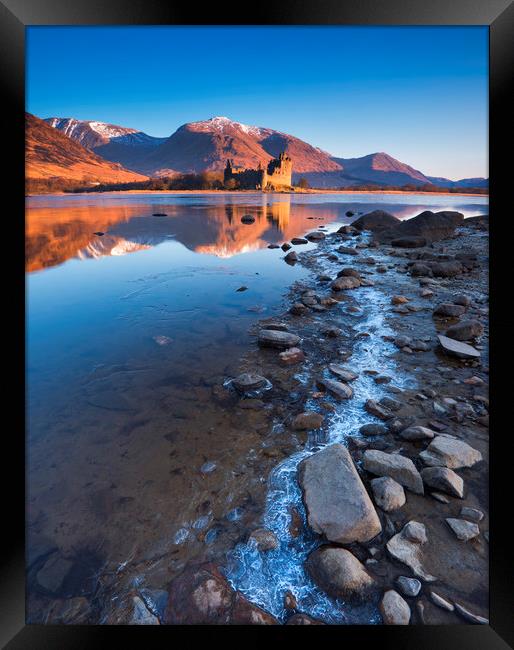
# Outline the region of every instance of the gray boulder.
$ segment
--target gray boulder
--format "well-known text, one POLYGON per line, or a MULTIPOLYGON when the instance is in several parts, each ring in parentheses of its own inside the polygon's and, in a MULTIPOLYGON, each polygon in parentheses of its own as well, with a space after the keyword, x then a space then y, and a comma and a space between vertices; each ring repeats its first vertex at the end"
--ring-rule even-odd
POLYGON ((449 355, 464 359, 480 359, 480 352, 470 345, 467 344, 442 335, 438 335, 439 342, 443 350, 449 355))
POLYGON ((353 391, 351 387, 344 383, 339 381, 321 378, 319 378, 316 383, 320 389, 328 392, 340 400, 353 398, 353 391))
POLYGON ((430 429, 426 427, 415 425, 406 428, 399 433, 400 437, 406 440, 420 440, 433 439, 436 433, 430 429))
POLYGON ((464 490, 464 480, 452 470, 446 467, 429 467, 424 469, 420 472, 425 485, 455 497, 459 498, 463 498, 464 490))
POLYGON ((328 546, 322 546, 310 554, 306 563, 307 570, 313 580, 324 592, 333 597, 347 599, 362 599, 368 595, 375 585, 375 581, 368 573, 365 568, 351 552, 345 549, 328 546))
POLYGON ((445 336, 458 341, 467 341, 473 339, 482 335, 484 330, 482 324, 476 320, 465 320, 454 325, 447 329, 445 336))
POLYGON ((468 541, 478 536, 480 532, 478 525, 476 523, 468 521, 462 519, 452 518, 446 518, 447 523, 457 538, 461 541, 468 541))
POLYGON ((364 452, 363 465, 364 469, 378 476, 388 476, 394 479, 396 482, 417 494, 423 494, 424 492, 422 479, 412 460, 399 454, 387 453, 377 450, 367 450, 364 452))
POLYGON ((434 309, 433 314, 434 316, 454 318, 461 316, 465 312, 466 308, 461 305, 457 305, 449 303, 441 303, 434 309))
POLYGON ((404 576, 399 576, 396 581, 397 586, 403 594, 410 597, 414 597, 418 595, 421 589, 421 582, 417 579, 404 576))
POLYGON ((405 493, 403 487, 391 478, 385 476, 371 480, 371 486, 373 493, 375 502, 380 508, 386 512, 394 511, 402 507, 406 501, 405 493))
POLYGON ((446 467, 452 469, 457 469, 463 467, 471 467, 482 459, 481 453, 463 441, 443 435, 438 435, 430 444, 425 451, 420 453, 420 457, 426 465, 431 466, 446 467))
POLYGON ((262 329, 258 335, 258 344, 262 347, 269 347, 281 349, 285 349, 297 346, 300 342, 300 337, 291 333, 280 331, 262 329))
POLYGON ((300 463, 298 477, 310 527, 316 532, 325 535, 329 541, 345 544, 369 541, 381 532, 381 525, 374 507, 357 472, 348 450, 342 444, 334 444, 312 455, 300 463))
POLYGON ((412 540, 412 530, 408 528, 408 523, 399 534, 394 535, 387 543, 386 546, 387 550, 393 558, 401 562, 410 568, 415 576, 427 582, 434 582, 437 578, 426 572, 422 565, 422 548, 423 544, 412 540))
POLYGON ((411 612, 408 604, 395 590, 388 590, 385 593, 380 603, 379 608, 384 624, 389 625, 408 625, 410 620, 411 612))

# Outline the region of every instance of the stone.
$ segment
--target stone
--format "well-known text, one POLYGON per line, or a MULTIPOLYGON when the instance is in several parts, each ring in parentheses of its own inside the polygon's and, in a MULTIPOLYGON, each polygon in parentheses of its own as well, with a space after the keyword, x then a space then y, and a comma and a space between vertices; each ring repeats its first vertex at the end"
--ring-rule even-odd
POLYGON ((45 620, 45 624, 54 625, 82 625, 91 622, 89 619, 93 613, 93 609, 87 598, 83 597, 72 597, 74 598, 58 599, 54 599, 47 612, 45 620))
POLYGON ((476 508, 469 507, 463 506, 460 511, 460 516, 470 520, 476 523, 480 522, 484 517, 484 513, 476 508))
POLYGON ((475 523, 460 519, 454 518, 446 518, 446 522, 452 530, 456 537, 461 541, 468 541, 478 536, 480 532, 478 525, 475 523))
POLYGON ((443 435, 438 435, 430 444, 425 451, 420 453, 420 457, 426 465, 433 466, 446 467, 452 469, 457 469, 463 467, 471 467, 483 459, 480 452, 473 448, 463 441, 443 435))
POLYGON ((361 434, 367 437, 370 436, 384 435, 387 433, 387 429, 384 425, 371 423, 362 426, 359 430, 361 434))
POLYGON ((467 341, 478 337, 482 335, 484 331, 482 324, 476 320, 464 320, 448 328, 446 332, 445 336, 458 341, 467 341))
POLYGON ((402 335, 397 337, 393 340, 394 345, 400 349, 410 345, 410 344, 412 340, 409 336, 402 335))
POLYGON ((410 597, 414 597, 418 595, 421 589, 421 582, 417 579, 404 576, 399 576, 396 581, 397 586, 403 594, 410 597))
POLYGON ((386 420, 392 418, 392 413, 386 408, 372 399, 368 399, 365 403, 365 410, 372 415, 382 420, 386 420))
POLYGON ((415 576, 427 582, 434 582, 437 578, 427 573, 423 567, 421 561, 422 552, 421 550, 422 544, 413 541, 407 537, 404 527, 400 533, 396 534, 387 542, 386 546, 387 550, 393 558, 401 562, 410 568, 413 572, 415 576))
POLYGON ((36 578, 39 585, 46 591, 54 594, 59 592, 63 586, 65 580, 73 565, 71 561, 58 554, 51 554, 42 567, 37 573, 36 578))
POLYGON ((408 625, 410 620, 411 613, 410 608, 406 601, 394 590, 388 590, 385 593, 380 603, 379 608, 384 624, 389 625, 408 625))
POLYGON ((264 377, 252 372, 242 373, 231 381, 232 385, 238 392, 243 393, 254 391, 264 387, 269 384, 268 380, 264 377))
POLYGON ((404 304, 409 302, 409 299, 404 296, 400 295, 396 295, 391 298, 391 304, 396 305, 404 304))
POLYGON ((441 303, 433 310, 433 316, 455 318, 461 316, 465 311, 465 307, 461 305, 456 305, 449 303, 441 303))
POLYGON ((309 310, 307 306, 300 302, 296 302, 290 307, 289 312, 294 315, 301 316, 306 314, 310 311, 309 310))
POLYGON ((294 251, 290 251, 285 255, 284 260, 288 263, 294 263, 298 261, 298 256, 296 252, 294 251))
POLYGON ((336 250, 341 254, 352 255, 354 256, 359 255, 359 250, 355 248, 341 246, 336 250))
POLYGON ((358 559, 349 550, 328 546, 321 546, 310 554, 306 563, 307 570, 314 582, 325 592, 334 598, 353 599, 359 600, 365 598, 373 588, 376 583, 358 559))
POLYGON ((234 625, 278 625, 280 622, 267 612, 249 601, 239 592, 235 592, 232 610, 229 624, 234 625))
POLYGON ((340 328, 333 326, 332 326, 325 328, 323 331, 323 335, 327 337, 328 338, 336 338, 342 334, 342 330, 340 328))
POLYGON ((401 508, 406 502, 405 492, 402 486, 390 477, 381 477, 371 480, 371 486, 375 502, 380 508, 386 512, 390 512, 401 508))
POLYGON ((333 444, 307 458, 300 463, 298 474, 309 525, 317 533, 324 534, 329 541, 345 544, 369 541, 381 532, 381 525, 374 507, 356 469, 348 450, 342 444, 333 444))
POLYGON ((445 467, 429 467, 424 469, 420 472, 425 485, 455 497, 462 499, 464 494, 464 480, 452 470, 445 467))
POLYGON ((132 599, 133 611, 132 617, 129 624, 142 625, 158 625, 160 624, 159 620, 147 607, 143 599, 138 596, 134 596, 132 599))
POLYGON ((390 397, 386 396, 380 400, 380 405, 384 407, 390 411, 396 412, 402 408, 402 404, 398 401, 390 397))
POLYGON ((458 294, 452 297, 452 302, 457 305, 461 305, 467 307, 471 305, 471 299, 469 296, 462 294, 458 294))
POLYGON ((349 399, 353 397, 353 391, 351 387, 344 383, 339 381, 327 379, 320 378, 316 381, 318 388, 327 392, 339 399, 349 399))
POLYGON ((438 335, 438 339, 441 346, 446 353, 452 356, 464 359, 479 359, 481 355, 479 351, 473 347, 467 344, 442 335, 438 335))
POLYGON ((358 374, 338 364, 331 363, 333 364, 329 364, 329 370, 341 380, 344 382, 348 382, 357 379, 358 374))
POLYGON ((306 239, 310 241, 319 241, 324 240, 326 236, 324 232, 318 231, 314 231, 306 235, 306 239))
POLYGON ((400 437, 406 440, 420 440, 433 439, 437 433, 426 427, 415 425, 406 428, 399 433, 400 437))
POLYGON ((433 498, 441 503, 446 504, 450 503, 451 499, 445 495, 441 493, 435 492, 431 492, 430 494, 433 498))
POLYGON ((294 418, 292 422, 292 426, 293 430, 297 431, 318 429, 323 425, 324 417, 320 413, 314 412, 304 412, 299 414, 294 418))
POLYGON ((402 248, 418 248, 423 247, 427 245, 427 240, 423 237, 407 236, 391 240, 391 246, 402 248))
POLYGON ((424 298, 429 298, 433 296, 434 294, 435 293, 431 290, 426 288, 420 291, 420 296, 424 298))
POLYGON ((248 541, 254 543, 259 551, 265 551, 273 550, 279 547, 279 542, 275 534, 270 530, 266 528, 260 528, 253 531, 249 536, 248 541))
POLYGON ((447 611, 454 611, 454 607, 452 603, 448 601, 436 593, 437 592, 430 591, 429 594, 432 601, 435 605, 447 611))
POLYGON ((148 610, 160 620, 163 618, 168 600, 168 593, 163 589, 143 588, 138 592, 148 610))
POLYGON ((342 269, 337 273, 337 278, 342 277, 353 277, 359 280, 363 279, 362 278, 361 275, 359 271, 353 268, 347 267, 346 267, 342 269))
POLYGON ((359 287, 361 283, 359 279, 351 276, 341 276, 332 282, 331 289, 335 292, 359 287))
POLYGON ((370 230, 374 232, 390 228, 395 228, 400 224, 400 220, 388 212, 381 210, 375 210, 360 217, 353 221, 351 225, 359 230, 370 230))
POLYGON ((296 237, 291 239, 291 243, 294 245, 301 245, 308 244, 308 240, 305 238, 296 237))
POLYGON ((291 247, 291 245, 289 243, 285 242, 280 247, 284 252, 288 251, 291 247))
POLYGON ((302 613, 297 613, 292 616, 288 618, 285 624, 288 625, 323 625, 324 623, 313 618, 306 614, 302 613))
POLYGON ((297 600, 293 593, 289 590, 287 590, 284 596, 284 608, 288 610, 295 610, 297 607, 297 600))
POLYGON ((409 540, 418 544, 423 544, 427 542, 426 528, 422 523, 411 520, 404 526, 403 531, 405 538, 409 540))
POLYGON ((417 494, 423 494, 424 491, 422 479, 412 460, 401 455, 392 453, 390 454, 377 450, 367 450, 364 452, 363 465, 364 469, 375 475, 382 476, 388 476, 394 479, 398 483, 417 494))
POLYGON ((300 341, 300 337, 291 333, 272 330, 264 330, 259 330, 258 339, 258 344, 262 347, 269 347, 281 349, 286 349, 297 346, 300 341))
POLYGON ((246 214, 241 217, 241 223, 248 225, 249 224, 253 224, 255 221, 255 217, 249 214, 246 214))
POLYGON ((466 620, 474 624, 482 624, 489 625, 489 620, 486 618, 472 613, 462 605, 456 602, 454 602, 455 611, 460 615, 466 620))

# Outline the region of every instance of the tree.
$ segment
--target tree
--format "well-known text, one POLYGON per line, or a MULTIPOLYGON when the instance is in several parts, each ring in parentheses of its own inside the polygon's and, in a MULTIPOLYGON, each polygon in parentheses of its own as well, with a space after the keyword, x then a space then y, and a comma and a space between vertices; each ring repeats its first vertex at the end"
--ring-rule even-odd
POLYGON ((308 189, 310 186, 308 181, 305 177, 301 177, 298 182, 298 187, 304 189, 308 189))

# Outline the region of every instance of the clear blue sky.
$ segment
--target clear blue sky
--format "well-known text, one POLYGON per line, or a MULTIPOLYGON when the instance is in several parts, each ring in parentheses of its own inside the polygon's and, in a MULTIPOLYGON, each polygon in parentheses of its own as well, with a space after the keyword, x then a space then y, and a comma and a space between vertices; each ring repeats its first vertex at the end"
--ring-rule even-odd
POLYGON ((487 144, 488 104, 488 38, 487 27, 342 27, 28 27, 27 32, 27 110, 41 117, 55 116, 97 120, 140 129, 154 136, 168 136, 183 123, 221 115, 248 124, 268 127, 290 133, 338 156, 351 158, 382 150, 428 174, 455 179, 488 175, 487 144))

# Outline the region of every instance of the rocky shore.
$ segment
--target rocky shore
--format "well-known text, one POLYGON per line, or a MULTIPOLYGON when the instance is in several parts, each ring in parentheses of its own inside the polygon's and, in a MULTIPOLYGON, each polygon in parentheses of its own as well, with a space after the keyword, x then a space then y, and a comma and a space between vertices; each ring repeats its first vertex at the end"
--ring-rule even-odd
MULTIPOLYGON (((289 308, 283 314, 259 321, 252 332, 254 344, 240 364, 239 373, 212 387, 212 398, 224 408, 258 420, 263 441, 256 453, 268 491, 262 514, 243 538, 234 538, 233 547, 187 567, 172 579, 151 587, 134 585, 121 597, 102 599, 100 619, 92 620, 89 601, 80 597, 57 603, 49 615, 48 622, 156 624, 313 624, 340 623, 429 624, 488 623, 488 217, 465 219, 457 212, 423 213, 404 223, 382 211, 374 211, 331 233, 323 227, 283 245, 284 263, 305 265, 311 272, 311 281, 293 284, 288 297, 289 308), (310 241, 316 246, 301 250, 310 241)), ((38 572, 38 581, 55 580, 54 555, 38 572)))

